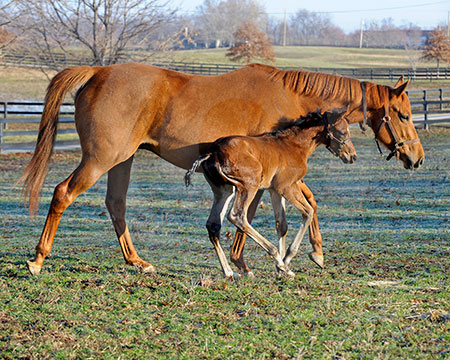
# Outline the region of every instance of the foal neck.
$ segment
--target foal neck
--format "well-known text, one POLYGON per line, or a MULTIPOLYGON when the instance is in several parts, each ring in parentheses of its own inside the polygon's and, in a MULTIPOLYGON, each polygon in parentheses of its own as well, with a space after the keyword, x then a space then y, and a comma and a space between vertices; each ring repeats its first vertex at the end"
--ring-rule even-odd
POLYGON ((289 140, 293 142, 298 146, 304 147, 308 157, 320 144, 325 144, 327 139, 326 132, 326 125, 321 121, 308 124, 303 123, 299 125, 292 128, 292 134, 289 140))

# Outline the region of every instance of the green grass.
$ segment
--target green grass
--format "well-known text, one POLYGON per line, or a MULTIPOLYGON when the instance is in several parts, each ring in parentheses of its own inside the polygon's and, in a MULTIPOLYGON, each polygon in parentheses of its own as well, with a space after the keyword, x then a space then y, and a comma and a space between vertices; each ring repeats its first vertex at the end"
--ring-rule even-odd
MULTIPOLYGON (((277 46, 274 47, 276 58, 274 65, 279 66, 309 67, 312 68, 355 68, 378 67, 411 67, 407 54, 404 50, 398 49, 365 49, 342 47, 308 46, 277 46)), ((208 63, 233 64, 225 55, 227 50, 225 49, 202 49, 196 50, 177 51, 173 53, 173 58, 178 61, 189 62, 208 63)), ((427 67, 435 67, 436 63, 428 61, 422 61, 418 66, 427 67)))
MULTIPOLYGON (((183 184, 183 171, 147 152, 137 152, 128 197, 128 222, 138 253, 156 267, 157 275, 144 275, 125 265, 103 202, 106 184, 105 177, 77 199, 64 215, 52 250, 38 278, 29 277, 24 263, 33 256, 54 186, 68 175, 80 159, 78 152, 56 152, 42 195, 39 216, 30 219, 16 191, 12 187, 31 155, 0 155, 0 210, 2 247, 0 253, 0 358, 84 359, 89 358, 124 359, 282 359, 299 358, 322 359, 447 359, 450 353, 450 250, 449 213, 450 201, 449 130, 435 128, 419 134, 426 152, 426 163, 418 172, 406 172, 399 163, 380 160, 372 137, 363 137, 355 127, 351 130, 359 158, 355 164, 343 165, 322 148, 313 154, 305 181, 313 191, 319 204, 319 219, 324 240, 326 269, 320 271, 305 257, 310 247, 306 238, 291 266, 298 276, 294 280, 276 278, 273 261, 249 239, 245 255, 257 278, 232 282, 223 279, 218 261, 204 227, 211 202, 210 190, 200 175, 193 176, 194 186, 187 191, 183 184)), ((270 239, 275 240, 274 223, 269 199, 266 194, 253 224, 270 239)), ((300 215, 289 207, 290 240, 299 225, 300 215)), ((227 252, 231 243, 223 235, 222 243, 227 252)), ((226 222, 222 233, 235 230, 226 222)))

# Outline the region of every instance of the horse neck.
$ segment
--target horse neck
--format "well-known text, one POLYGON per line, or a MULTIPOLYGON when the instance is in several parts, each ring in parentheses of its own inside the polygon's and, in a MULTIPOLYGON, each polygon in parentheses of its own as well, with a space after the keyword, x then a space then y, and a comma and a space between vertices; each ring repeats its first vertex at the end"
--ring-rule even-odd
MULTIPOLYGON (((388 87, 384 85, 381 85, 369 82, 364 82, 365 89, 366 95, 366 119, 368 122, 369 110, 377 110, 383 107, 385 103, 389 101, 389 96, 388 87)), ((364 109, 362 95, 361 91, 361 97, 357 97, 358 100, 355 101, 355 105, 357 106, 359 111, 357 112, 356 116, 348 117, 349 123, 359 123, 363 121, 364 117, 364 109)))

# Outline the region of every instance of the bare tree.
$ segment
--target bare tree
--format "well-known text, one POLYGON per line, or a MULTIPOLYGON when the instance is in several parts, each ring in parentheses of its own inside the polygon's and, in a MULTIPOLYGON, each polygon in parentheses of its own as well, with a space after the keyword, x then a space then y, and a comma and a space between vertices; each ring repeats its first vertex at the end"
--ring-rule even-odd
POLYGON ((239 61, 244 60, 247 64, 257 57, 266 60, 273 61, 275 57, 272 46, 265 33, 259 30, 257 26, 251 22, 247 22, 242 27, 238 29, 234 35, 235 41, 235 45, 230 48, 226 55, 228 57, 233 61, 239 61))
POLYGON ((250 21, 259 25, 262 29, 267 19, 267 15, 263 7, 254 0, 206 0, 198 8, 198 15, 195 20, 196 26, 199 36, 208 47, 212 44, 215 48, 225 45, 233 45, 234 33, 246 22, 250 21))
POLYGON ((330 15, 309 11, 305 9, 299 9, 296 14, 290 17, 288 24, 287 39, 287 43, 291 45, 336 45, 340 44, 345 36, 344 32, 337 26, 333 24, 329 16, 330 15))
POLYGON ((404 47, 406 56, 414 72, 415 77, 415 72, 418 66, 422 60, 422 54, 420 50, 422 44, 421 35, 422 33, 421 28, 413 24, 409 24, 408 26, 404 27, 405 32, 404 47))
POLYGON ((0 50, 5 48, 12 44, 16 39, 16 34, 12 31, 11 27, 14 22, 18 19, 19 13, 17 12, 16 3, 14 0, 0 0, 0 50))
MULTIPOLYGON (((58 69, 65 65, 60 62, 61 55, 76 59, 94 65, 106 65, 116 63, 133 57, 129 51, 132 46, 137 49, 160 27, 173 17, 175 11, 168 9, 168 3, 157 0, 61 0, 57 1, 49 0, 17 0, 23 15, 20 28, 26 29, 27 41, 23 43, 33 52, 42 54, 47 58, 49 67, 58 69)), ((142 52, 134 52, 133 56, 139 54, 145 56, 142 52)))

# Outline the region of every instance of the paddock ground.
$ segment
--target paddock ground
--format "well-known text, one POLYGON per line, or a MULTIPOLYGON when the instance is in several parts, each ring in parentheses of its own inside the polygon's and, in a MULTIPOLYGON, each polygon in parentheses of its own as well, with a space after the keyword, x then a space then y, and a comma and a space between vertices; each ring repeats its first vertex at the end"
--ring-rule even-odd
MULTIPOLYGON (((419 171, 408 172, 397 162, 380 160, 372 136, 363 136, 357 128, 351 130, 359 158, 355 164, 345 166, 323 149, 313 154, 305 181, 313 191, 319 204, 319 219, 324 240, 326 268, 320 271, 306 257, 310 247, 306 238, 291 266, 298 276, 293 280, 276 277, 274 264, 258 247, 249 241, 246 248, 246 257, 256 276, 254 280, 245 278, 235 282, 223 280, 217 259, 204 227, 211 202, 211 193, 200 174, 193 177, 194 186, 186 191, 183 182, 183 171, 147 152, 137 152, 128 197, 127 220, 140 256, 156 266, 157 275, 144 275, 124 264, 117 240, 105 208, 106 177, 77 199, 64 215, 51 252, 38 278, 29 277, 24 263, 33 256, 54 186, 74 169, 79 159, 79 151, 56 152, 42 194, 39 215, 29 219, 18 189, 13 187, 31 154, 0 155, 0 216, 2 245, 0 257, 0 359, 81 359, 94 358, 117 359, 234 359, 433 359, 450 357, 450 130, 437 128, 419 133, 426 153, 425 165, 419 171)), ((255 226, 270 239, 276 240, 270 200, 265 196, 257 214, 255 226)), ((300 216, 289 207, 290 240, 300 224, 300 216)), ((222 243, 228 253, 231 242, 224 233, 234 231, 228 222, 224 226, 222 243)))

